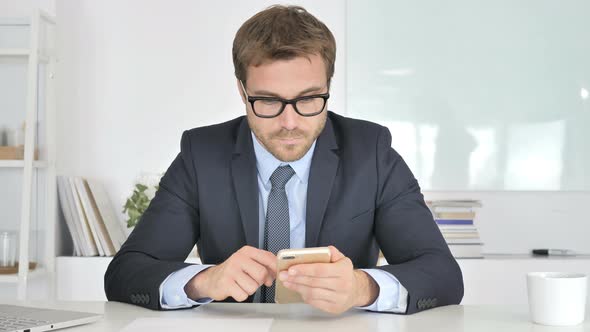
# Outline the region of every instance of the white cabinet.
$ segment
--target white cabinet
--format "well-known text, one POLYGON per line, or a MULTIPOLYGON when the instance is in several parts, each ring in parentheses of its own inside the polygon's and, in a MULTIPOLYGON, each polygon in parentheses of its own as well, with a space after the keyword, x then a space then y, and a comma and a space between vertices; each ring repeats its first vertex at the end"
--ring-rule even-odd
POLYGON ((0 124, 16 129, 23 121, 27 124, 24 137, 24 158, 20 160, 0 160, 0 229, 18 232, 18 247, 17 260, 19 264, 18 274, 8 275, 0 275, 0 283, 17 284, 17 298, 23 300, 27 297, 27 283, 30 278, 37 275, 46 276, 50 286, 54 276, 56 205, 54 122, 55 114, 54 74, 55 70, 55 22, 53 17, 37 10, 31 17, 22 19, 16 18, 0 18, 0 124), (37 261, 38 267, 30 274, 28 267, 31 260, 37 261), (34 157, 38 153, 38 160, 34 157))
POLYGON ((64 256, 56 258, 56 299, 59 301, 106 301, 106 297, 104 291, 104 275, 108 266, 113 257, 84 257, 64 256))
MULTIPOLYGON (((464 276, 465 294, 462 304, 527 304, 526 273, 531 272, 577 272, 590 274, 590 256, 566 257, 533 257, 526 255, 488 255, 483 259, 462 259, 458 260, 464 276)), ((588 290, 590 295, 590 287, 588 290)))
MULTIPOLYGON (((582 272, 590 275, 590 257, 552 258, 544 258, 521 255, 489 255, 482 259, 459 259, 458 262, 463 272, 465 293, 462 304, 496 304, 507 305, 527 303, 526 272, 546 271, 567 272, 582 272)), ((103 276, 112 257, 57 257, 57 299, 67 301, 90 301, 105 300, 103 276)), ((199 258, 189 258, 187 262, 200 263, 199 258)), ((386 262, 380 260, 380 264, 386 262)))
MULTIPOLYGON (((65 256, 56 258, 56 299, 59 301, 106 301, 106 297, 104 291, 104 275, 109 264, 113 257, 78 257, 65 256)), ((200 258, 192 257, 185 261, 194 264, 200 264, 200 258)))

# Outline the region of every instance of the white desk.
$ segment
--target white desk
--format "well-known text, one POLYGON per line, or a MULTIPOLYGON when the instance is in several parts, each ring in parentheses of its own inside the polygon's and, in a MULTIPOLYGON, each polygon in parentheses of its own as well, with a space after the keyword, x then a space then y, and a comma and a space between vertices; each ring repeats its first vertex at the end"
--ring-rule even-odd
MULTIPOLYGON (((551 331, 590 331, 590 323, 588 313, 586 322, 580 326, 565 328, 541 326, 528 321, 528 308, 523 306, 506 308, 496 305, 445 306, 407 316, 366 312, 358 310, 352 310, 339 316, 333 316, 314 309, 306 305, 244 304, 215 303, 188 310, 162 311, 154 311, 131 305, 114 302, 71 302, 41 303, 27 302, 18 305, 26 305, 101 313, 105 315, 101 321, 87 325, 63 330, 70 332, 79 332, 118 331, 136 318, 153 317, 180 318, 193 318, 200 317, 226 319, 235 318, 274 318, 270 331, 295 331, 300 332, 327 331, 350 332, 373 331, 395 332, 412 331, 450 331, 454 332, 469 331, 511 332, 516 331, 538 332, 551 331)), ((199 330, 192 326, 189 330, 199 330)))

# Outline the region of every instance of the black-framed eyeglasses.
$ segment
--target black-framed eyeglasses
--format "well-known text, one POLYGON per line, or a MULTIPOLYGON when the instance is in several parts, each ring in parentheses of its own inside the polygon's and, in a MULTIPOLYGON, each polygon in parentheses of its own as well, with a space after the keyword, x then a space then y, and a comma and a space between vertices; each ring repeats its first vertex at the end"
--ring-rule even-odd
POLYGON ((317 115, 323 111, 330 96, 330 93, 303 96, 292 99, 286 99, 275 97, 249 96, 242 81, 240 80, 241 87, 255 115, 262 118, 273 118, 279 116, 285 109, 287 104, 291 104, 296 112, 300 115, 305 117, 309 117, 317 115))

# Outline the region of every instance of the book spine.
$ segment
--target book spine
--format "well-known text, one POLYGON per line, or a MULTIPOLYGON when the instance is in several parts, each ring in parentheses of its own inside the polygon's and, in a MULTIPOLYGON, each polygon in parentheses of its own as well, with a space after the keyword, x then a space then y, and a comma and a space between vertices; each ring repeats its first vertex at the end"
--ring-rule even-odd
POLYGON ((439 225, 473 225, 473 220, 461 219, 435 219, 435 222, 439 225))
POLYGON ((435 218, 438 219, 452 219, 467 220, 471 220, 475 219, 475 213, 473 212, 435 212, 435 218))

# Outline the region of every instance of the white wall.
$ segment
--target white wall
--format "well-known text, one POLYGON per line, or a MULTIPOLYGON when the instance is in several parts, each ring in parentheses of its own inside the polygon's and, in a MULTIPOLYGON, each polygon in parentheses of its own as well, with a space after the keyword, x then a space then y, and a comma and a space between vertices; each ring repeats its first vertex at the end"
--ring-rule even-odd
POLYGON ((31 15, 35 9, 41 9, 50 14, 55 14, 55 0, 0 0, 0 16, 7 17, 27 17, 31 15))
MULTIPOLYGON (((231 57, 231 46, 235 32, 247 18, 273 2, 269 1, 166 1, 162 0, 90 1, 73 1, 57 0, 59 64, 58 118, 58 174, 79 175, 98 178, 104 182, 115 205, 120 208, 130 192, 134 180, 143 172, 163 173, 178 152, 180 136, 183 130, 228 120, 244 113, 236 90, 231 57)), ((564 247, 590 253, 590 244, 585 235, 589 233, 589 218, 585 208, 590 202, 589 192, 426 192, 427 198, 469 197, 483 200, 484 205, 478 220, 485 246, 484 251, 490 253, 524 253, 535 247, 564 247)), ((339 48, 330 109, 345 114, 346 102, 345 94, 346 1, 298 1, 326 23, 336 37, 339 48)))
POLYGON ((460 0, 438 1, 368 0, 363 1, 348 1, 348 76, 347 107, 349 115, 365 117, 388 126, 392 132, 393 146, 404 155, 423 186, 432 190, 590 190, 590 176, 586 173, 590 166, 590 100, 587 95, 590 85, 590 43, 579 43, 579 31, 590 31, 590 1, 480 1, 460 0))
MULTIPOLYGON (((229 120, 246 113, 237 91, 231 54, 233 38, 240 25, 252 15, 274 3, 270 1, 165 1, 161 0, 97 1, 63 1, 57 0, 59 65, 58 70, 58 174, 75 175, 98 178, 107 186, 113 203, 119 208, 130 193, 135 180, 142 172, 163 173, 179 151, 180 138, 183 131, 191 128, 229 120)), ((344 92, 345 7, 342 1, 297 1, 329 26, 337 39, 338 51, 330 109, 342 113, 344 109, 344 92)))

